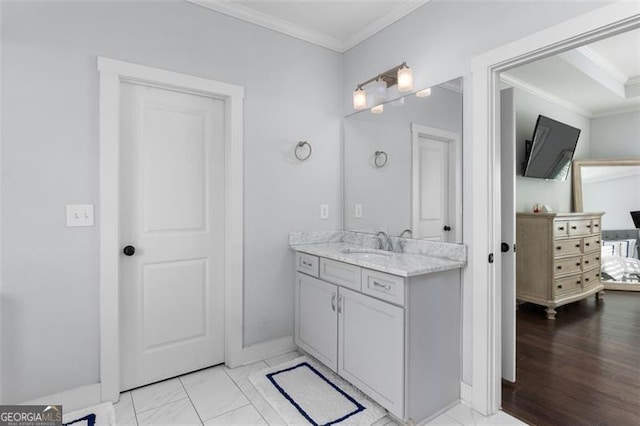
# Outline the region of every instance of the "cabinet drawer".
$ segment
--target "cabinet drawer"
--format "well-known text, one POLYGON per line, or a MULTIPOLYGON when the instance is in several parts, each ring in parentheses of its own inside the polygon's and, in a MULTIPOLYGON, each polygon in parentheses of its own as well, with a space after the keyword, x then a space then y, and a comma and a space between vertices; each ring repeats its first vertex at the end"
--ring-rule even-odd
POLYGON ((569 220, 569 236, 587 235, 591 233, 592 223, 592 219, 583 219, 579 220, 569 220))
POLYGON ((553 282, 553 297, 569 295, 575 293, 580 293, 582 290, 582 278, 579 274, 574 276, 557 279, 553 282))
POLYGON ((592 251, 600 250, 601 246, 601 242, 600 235, 594 235, 596 236, 584 237, 583 242, 584 247, 582 252, 586 253, 592 251))
POLYGON ((581 256, 574 257, 561 259, 556 259, 554 262, 554 275, 559 276, 581 272, 582 260, 581 256))
POLYGON ((583 272, 595 268, 600 269, 601 261, 601 255, 600 251, 596 251, 598 252, 594 252, 587 254, 583 255, 583 272))
POLYGON ((568 230, 569 224, 568 226, 568 221, 554 221, 554 237, 556 238, 561 237, 565 237, 569 235, 568 230))
POLYGON ((566 240, 558 240, 553 242, 554 246, 554 257, 559 257, 571 255, 576 255, 581 253, 582 241, 581 239, 568 239, 566 240))
POLYGON ((404 305, 404 279, 401 277, 366 269, 362 269, 362 292, 381 299, 400 305, 404 305))
POLYGON ((296 270, 315 277, 318 277, 319 267, 319 260, 317 256, 315 256, 303 253, 297 252, 296 255, 296 270))
POLYGON ((601 225, 600 220, 599 218, 594 218, 593 220, 592 218, 591 231, 593 233, 600 233, 601 229, 601 225))
POLYGON ((361 288, 361 269, 360 267, 328 259, 322 258, 320 260, 320 269, 319 274, 320 278, 333 283, 359 291, 361 288))
POLYGON ((601 283, 600 274, 600 269, 594 269, 584 273, 582 281, 583 283, 583 289, 586 290, 601 283))

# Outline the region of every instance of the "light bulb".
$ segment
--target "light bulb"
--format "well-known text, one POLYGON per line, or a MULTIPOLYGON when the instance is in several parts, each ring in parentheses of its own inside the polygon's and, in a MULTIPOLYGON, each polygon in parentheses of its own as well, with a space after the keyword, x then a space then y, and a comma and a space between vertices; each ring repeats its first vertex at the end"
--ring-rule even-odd
POLYGON ((366 108, 367 104, 366 93, 359 85, 356 90, 353 93, 353 108, 357 110, 361 110, 366 108))
POLYGON ((416 96, 420 98, 427 97, 429 97, 431 94, 431 88, 427 88, 416 92, 416 96))
POLYGON ((379 114, 383 113, 384 109, 384 104, 379 104, 381 105, 377 105, 371 108, 371 113, 375 114, 379 114))
POLYGON ((413 73, 411 69, 404 62, 402 66, 397 72, 398 90, 401 92, 407 92, 413 90, 413 73))
POLYGON ((372 100, 372 104, 375 105, 380 104, 386 102, 387 98, 387 84, 380 76, 375 82, 371 84, 370 88, 372 95, 373 99, 372 100))

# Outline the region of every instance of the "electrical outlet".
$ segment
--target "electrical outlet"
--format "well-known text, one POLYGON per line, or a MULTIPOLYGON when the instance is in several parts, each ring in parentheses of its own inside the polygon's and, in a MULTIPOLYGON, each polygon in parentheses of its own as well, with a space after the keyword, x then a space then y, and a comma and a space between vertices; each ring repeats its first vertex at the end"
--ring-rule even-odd
POLYGON ((325 204, 321 204, 320 207, 320 218, 323 219, 328 219, 329 217, 329 205, 325 204))
POLYGON ((67 223, 67 227, 89 227, 94 225, 94 205, 67 205, 66 208, 67 223))
POLYGON ((362 218, 363 212, 362 204, 355 204, 355 218, 362 218))

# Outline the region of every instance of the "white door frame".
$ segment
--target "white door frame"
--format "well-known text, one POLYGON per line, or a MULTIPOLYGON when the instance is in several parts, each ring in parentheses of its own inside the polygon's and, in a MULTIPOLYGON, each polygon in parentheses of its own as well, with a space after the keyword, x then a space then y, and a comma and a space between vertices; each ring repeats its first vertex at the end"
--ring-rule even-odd
POLYGON ((411 227, 413 227, 417 207, 413 201, 417 199, 416 195, 417 189, 414 181, 415 177, 414 175, 419 157, 417 154, 420 134, 430 137, 449 143, 449 186, 448 190, 455 192, 455 199, 449 201, 450 216, 452 217, 452 224, 454 235, 453 241, 448 241, 451 243, 462 243, 462 232, 460 232, 462 227, 462 166, 461 133, 458 133, 414 123, 411 123, 412 141, 412 168, 411 227), (451 178, 453 172, 453 180, 451 178))
POLYGON ((225 102, 225 281, 225 362, 229 365, 236 365, 241 357, 243 348, 243 123, 244 87, 110 59, 98 57, 98 68, 100 75, 100 110, 99 115, 100 135, 100 204, 99 208, 100 238, 100 376, 102 401, 116 401, 119 397, 120 385, 119 304, 119 263, 121 247, 119 236, 120 224, 119 188, 120 100, 121 82, 130 82, 198 94, 219 99, 225 102))
POLYGON ((465 241, 471 241, 466 277, 477 277, 469 288, 473 288, 473 408, 486 415, 494 414, 501 406, 501 313, 500 209, 501 205, 500 190, 499 75, 502 71, 623 32, 640 27, 640 6, 638 2, 618 1, 580 16, 482 54, 472 59, 472 129, 473 141, 467 144, 473 162, 469 164, 471 176, 469 190, 472 198, 471 209, 466 210, 471 216, 470 229, 465 232, 465 241), (494 254, 495 264, 487 263, 490 252, 494 254))

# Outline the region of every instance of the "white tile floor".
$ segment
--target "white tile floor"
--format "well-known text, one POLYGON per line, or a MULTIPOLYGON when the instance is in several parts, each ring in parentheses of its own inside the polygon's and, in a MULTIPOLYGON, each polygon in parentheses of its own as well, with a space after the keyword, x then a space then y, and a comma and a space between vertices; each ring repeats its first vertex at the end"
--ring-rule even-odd
MULTIPOLYGON (((155 425, 285 425, 284 421, 258 392, 248 379, 253 372, 284 362, 299 356, 297 351, 250 365, 234 369, 218 366, 122 393, 119 402, 114 405, 117 425, 155 425)), ((485 417, 463 404, 459 404, 429 423, 433 425, 521 425, 525 424, 503 412, 490 417, 485 417)), ((390 426, 397 424, 389 418, 385 417, 374 426, 390 426)))

